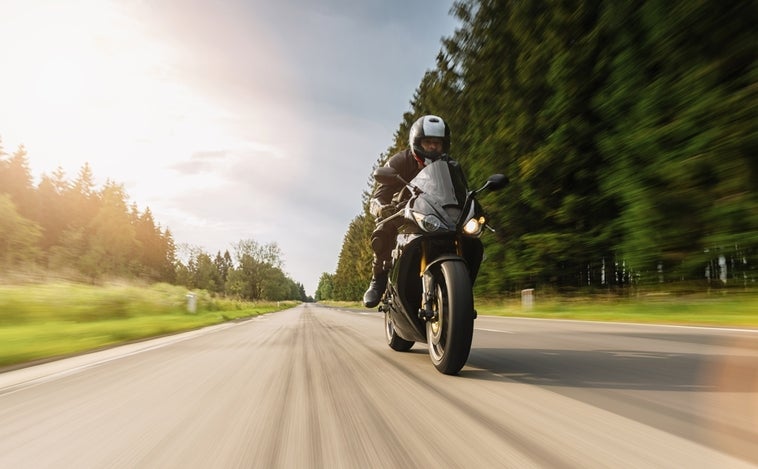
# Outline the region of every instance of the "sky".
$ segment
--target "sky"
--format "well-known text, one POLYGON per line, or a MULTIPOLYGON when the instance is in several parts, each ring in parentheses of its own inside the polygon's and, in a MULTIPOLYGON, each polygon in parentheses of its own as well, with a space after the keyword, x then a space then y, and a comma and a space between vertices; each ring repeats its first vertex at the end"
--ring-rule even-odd
POLYGON ((237 241, 253 239, 260 244, 276 243, 282 252, 284 272, 313 296, 322 273, 335 273, 344 236, 351 220, 361 213, 361 193, 367 189, 372 166, 393 142, 393 137, 426 70, 433 69, 442 38, 452 35, 458 22, 448 14, 453 0, 88 0, 0 0, 0 139, 7 154, 24 144, 35 181, 59 167, 73 180, 86 162, 90 165, 99 188, 109 179, 122 185, 141 212, 149 208, 162 228, 169 228, 177 245, 199 248, 212 255, 231 249, 237 241))

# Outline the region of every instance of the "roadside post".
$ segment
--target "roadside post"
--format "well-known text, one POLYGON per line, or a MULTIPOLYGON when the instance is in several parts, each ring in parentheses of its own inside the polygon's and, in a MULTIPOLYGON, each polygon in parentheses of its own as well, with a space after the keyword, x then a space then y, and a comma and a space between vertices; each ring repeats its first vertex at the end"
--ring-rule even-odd
POLYGON ((191 292, 186 295, 187 303, 187 311, 192 314, 196 313, 197 303, 197 295, 191 292))
POLYGON ((534 289, 523 289, 521 292, 521 296, 522 308, 526 310, 532 310, 534 303, 534 289))

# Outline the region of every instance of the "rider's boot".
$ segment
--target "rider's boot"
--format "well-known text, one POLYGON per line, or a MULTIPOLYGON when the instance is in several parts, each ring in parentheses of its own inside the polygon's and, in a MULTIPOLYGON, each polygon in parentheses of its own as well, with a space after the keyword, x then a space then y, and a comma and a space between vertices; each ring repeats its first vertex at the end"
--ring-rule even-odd
POLYGON ((368 289, 363 296, 363 301, 366 308, 375 308, 379 303, 387 285, 388 276, 387 272, 375 273, 371 281, 368 289))

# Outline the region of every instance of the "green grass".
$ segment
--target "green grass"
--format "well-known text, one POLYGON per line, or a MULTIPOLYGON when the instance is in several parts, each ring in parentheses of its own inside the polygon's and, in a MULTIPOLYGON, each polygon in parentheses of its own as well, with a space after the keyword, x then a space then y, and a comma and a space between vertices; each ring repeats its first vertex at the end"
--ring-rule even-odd
POLYGON ((758 294, 737 294, 731 293, 726 295, 692 295, 681 297, 656 296, 628 299, 594 297, 578 298, 536 297, 532 309, 523 307, 519 298, 499 301, 491 300, 477 301, 477 310, 480 314, 519 317, 644 323, 744 327, 758 327, 758 294))
POLYGON ((127 285, 113 285, 102 287, 65 283, 22 285, 0 285, 0 366, 9 366, 31 361, 73 354, 141 339, 190 330, 231 320, 250 317, 291 307, 297 302, 281 302, 255 303, 213 298, 205 291, 194 292, 197 296, 197 310, 194 314, 187 311, 187 289, 165 284, 157 284, 150 287, 127 285))
MULTIPOLYGON (((665 295, 655 295, 627 298, 596 296, 580 297, 536 296, 532 309, 523 307, 520 299, 475 299, 478 314, 517 317, 643 323, 743 327, 758 328, 758 293, 730 293, 723 294, 675 296, 665 295)), ((347 308, 363 308, 360 302, 327 302, 322 303, 331 306, 347 308)))

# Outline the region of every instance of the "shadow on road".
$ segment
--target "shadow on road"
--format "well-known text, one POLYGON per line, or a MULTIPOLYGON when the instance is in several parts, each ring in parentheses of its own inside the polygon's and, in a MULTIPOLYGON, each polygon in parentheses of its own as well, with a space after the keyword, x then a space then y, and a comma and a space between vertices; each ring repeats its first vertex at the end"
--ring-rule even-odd
POLYGON ((755 392, 758 384, 758 362, 755 357, 696 354, 659 353, 624 349, 583 351, 542 349, 484 348, 472 348, 466 368, 460 373, 461 377, 489 380, 512 380, 523 383, 544 386, 666 391, 755 392))

